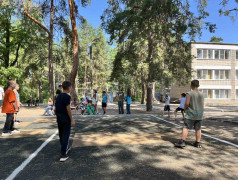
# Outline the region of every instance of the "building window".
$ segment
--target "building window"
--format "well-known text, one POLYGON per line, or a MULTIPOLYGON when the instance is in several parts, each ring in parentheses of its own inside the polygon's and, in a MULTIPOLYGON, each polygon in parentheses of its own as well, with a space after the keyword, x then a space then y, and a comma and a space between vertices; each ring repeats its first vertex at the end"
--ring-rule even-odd
POLYGON ((197 79, 202 79, 202 70, 197 70, 197 79))
POLYGON ((209 80, 213 79, 212 72, 212 70, 197 70, 197 79, 211 79, 209 80))
POLYGON ((219 50, 215 50, 215 59, 220 59, 220 51, 219 50))
POLYGON ((213 95, 212 90, 208 89, 210 90, 201 90, 202 94, 203 92, 204 98, 209 98, 209 99, 213 98, 213 95))
POLYGON ((202 50, 201 49, 197 49, 197 58, 201 59, 202 57, 202 50))
POLYGON ((220 76, 219 75, 219 70, 215 70, 215 79, 218 80, 220 76))
POLYGON ((207 51, 208 53, 207 49, 203 49, 203 59, 207 59, 207 51))
POLYGON ((238 81, 238 70, 236 70, 236 78, 238 81))
MULTIPOLYGON (((226 60, 230 59, 230 50, 219 50, 215 49, 217 50, 211 49, 197 49, 197 59, 217 59, 226 60)), ((238 60, 238 49, 237 51, 236 57, 238 60)))
POLYGON ((220 59, 224 59, 225 57, 225 50, 220 50, 220 59))
POLYGON ((230 50, 225 50, 225 59, 230 59, 230 50))
POLYGON ((238 99, 238 90, 236 90, 236 99, 238 99))
POLYGON ((213 50, 209 49, 208 52, 208 59, 213 59, 213 50))
POLYGON ((238 50, 236 50, 236 58, 238 61, 238 50))
POLYGON ((215 93, 215 99, 229 99, 230 97, 231 91, 229 90, 219 89, 221 90, 213 90, 215 91, 214 95, 215 93))
POLYGON ((221 80, 225 79, 225 71, 224 70, 220 70, 220 79, 223 79, 221 80))
MULTIPOLYGON (((203 70, 199 69, 201 70, 197 70, 197 79, 212 80, 230 80, 230 70, 203 70)), ((238 72, 236 73, 238 74, 238 72)), ((238 75, 236 76, 238 77, 238 75)))
MULTIPOLYGON (((218 89, 214 90, 210 89, 201 89, 203 90, 199 90, 203 93, 204 97, 204 98, 209 99, 229 99, 231 95, 231 90, 223 89, 218 89)), ((238 100, 238 90, 236 90, 236 96, 238 100)))

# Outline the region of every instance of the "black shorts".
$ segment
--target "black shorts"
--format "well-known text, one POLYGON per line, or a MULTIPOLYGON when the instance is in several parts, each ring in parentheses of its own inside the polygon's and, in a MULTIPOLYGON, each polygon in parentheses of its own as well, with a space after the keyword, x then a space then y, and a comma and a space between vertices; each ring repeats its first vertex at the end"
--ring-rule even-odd
POLYGON ((165 105, 164 107, 164 111, 170 111, 170 105, 165 105))
POLYGON ((179 107, 175 110, 178 111, 184 112, 183 111, 185 110, 179 107))
POLYGON ((105 108, 107 107, 107 103, 102 103, 102 107, 105 108))
POLYGON ((195 120, 185 119, 184 122, 184 128, 189 129, 201 130, 202 122, 202 120, 195 120))

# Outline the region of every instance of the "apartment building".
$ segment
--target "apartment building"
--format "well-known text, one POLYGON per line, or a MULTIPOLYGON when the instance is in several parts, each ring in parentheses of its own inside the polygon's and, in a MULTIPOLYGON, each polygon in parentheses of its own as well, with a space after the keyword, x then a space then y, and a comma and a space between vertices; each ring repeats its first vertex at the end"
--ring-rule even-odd
MULTIPOLYGON (((191 44, 191 54, 195 57, 192 62, 191 66, 193 70, 193 74, 192 75, 193 79, 198 79, 200 82, 200 91, 203 92, 205 98, 205 102, 211 104, 231 104, 237 102, 238 104, 238 44, 222 43, 204 42, 195 42, 191 44)), ((179 97, 180 94, 189 90, 190 89, 189 85, 184 86, 174 85, 171 87, 170 94, 172 98, 179 97)))

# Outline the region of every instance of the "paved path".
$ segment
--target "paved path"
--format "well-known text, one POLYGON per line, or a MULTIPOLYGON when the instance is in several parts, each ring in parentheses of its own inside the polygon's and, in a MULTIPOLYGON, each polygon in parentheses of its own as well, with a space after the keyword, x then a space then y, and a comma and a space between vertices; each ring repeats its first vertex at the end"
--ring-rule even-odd
MULTIPOLYGON (((125 115, 117 116, 109 115, 107 116, 76 116, 76 127, 73 129, 71 137, 72 150, 70 154, 70 158, 67 162, 63 163, 58 162, 59 158, 58 152, 60 148, 57 136, 43 148, 31 162, 17 175, 15 179, 23 180, 28 179, 83 179, 149 179, 238 179, 238 148, 210 138, 211 137, 203 137, 203 149, 194 148, 191 144, 194 140, 194 133, 190 131, 187 148, 183 149, 174 148, 173 144, 180 138, 181 128, 172 123, 181 124, 181 121, 175 122, 170 120, 166 121, 158 119, 158 116, 146 115, 133 115, 129 116, 125 115)), ((57 127, 54 118, 30 117, 21 119, 25 121, 18 127, 22 130, 20 134, 5 138, 0 137, 0 179, 5 179, 26 159, 43 143, 56 131, 57 127)), ((211 136, 225 140, 238 145, 237 132, 236 127, 232 127, 207 121, 203 127, 205 132, 211 136)), ((2 128, 4 118, 0 117, 0 128, 2 128)))

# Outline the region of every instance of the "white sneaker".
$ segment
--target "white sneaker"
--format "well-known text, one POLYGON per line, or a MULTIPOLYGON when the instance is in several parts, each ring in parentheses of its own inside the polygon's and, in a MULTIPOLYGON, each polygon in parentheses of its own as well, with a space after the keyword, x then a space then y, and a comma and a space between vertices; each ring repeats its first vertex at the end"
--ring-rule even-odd
POLYGON ((10 132, 6 132, 8 133, 1 133, 3 134, 1 135, 6 137, 7 136, 11 136, 13 134, 10 132))
POLYGON ((21 123, 18 121, 14 121, 15 126, 16 125, 19 125, 21 123))
POLYGON ((15 130, 11 131, 13 135, 14 134, 20 133, 21 132, 17 129, 13 129, 15 130))
POLYGON ((60 162, 64 162, 70 157, 66 155, 60 157, 60 162))

